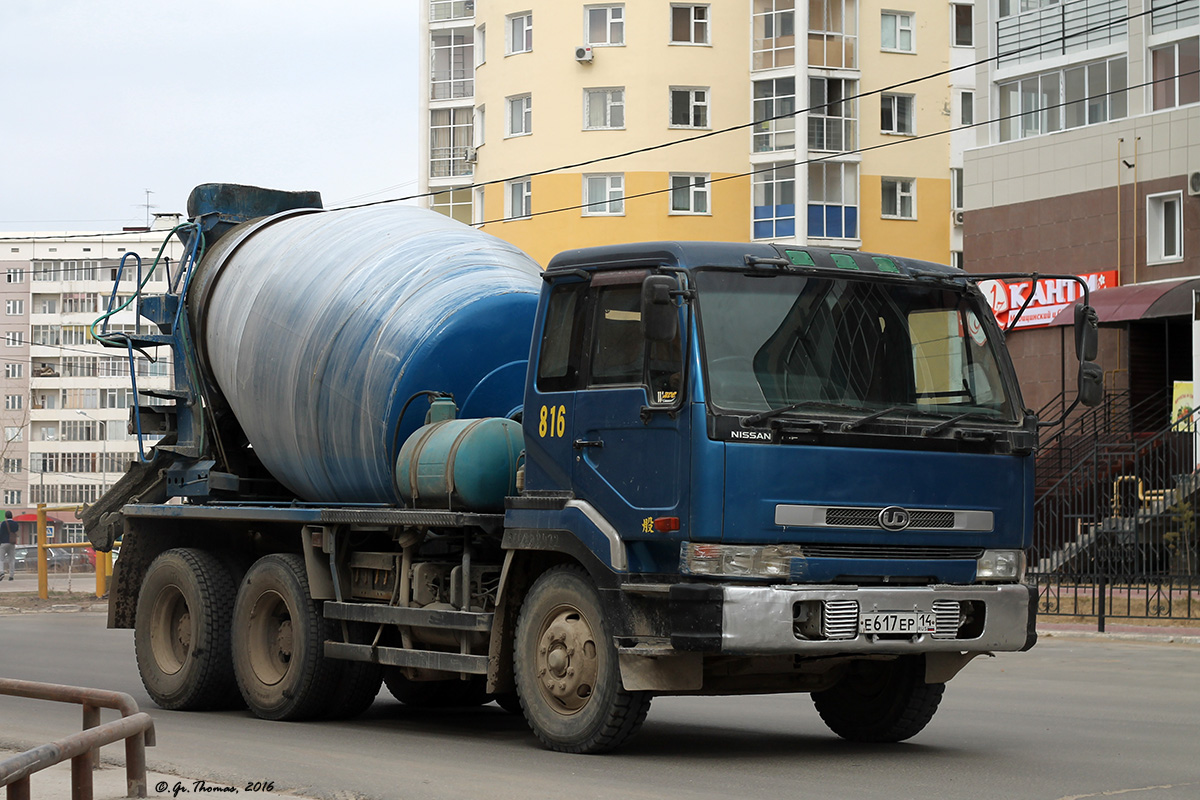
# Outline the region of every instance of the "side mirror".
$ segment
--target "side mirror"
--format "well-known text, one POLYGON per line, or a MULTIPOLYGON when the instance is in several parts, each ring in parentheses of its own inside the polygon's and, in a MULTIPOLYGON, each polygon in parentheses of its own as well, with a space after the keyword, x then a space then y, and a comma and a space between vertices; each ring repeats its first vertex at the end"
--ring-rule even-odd
POLYGON ((678 283, 673 277, 662 275, 651 275, 643 280, 641 298, 641 312, 644 336, 650 342, 666 342, 675 339, 678 329, 678 312, 670 293, 678 288, 678 283))
POLYGON ((1103 375, 1103 369, 1096 363, 1089 361, 1083 361, 1080 366, 1078 382, 1078 396, 1081 403, 1086 406, 1093 407, 1100 405, 1104 398, 1103 375))
POLYGON ((1078 360, 1082 362, 1090 362, 1096 359, 1098 351, 1098 315, 1094 308, 1078 303, 1074 307, 1075 348, 1078 360))

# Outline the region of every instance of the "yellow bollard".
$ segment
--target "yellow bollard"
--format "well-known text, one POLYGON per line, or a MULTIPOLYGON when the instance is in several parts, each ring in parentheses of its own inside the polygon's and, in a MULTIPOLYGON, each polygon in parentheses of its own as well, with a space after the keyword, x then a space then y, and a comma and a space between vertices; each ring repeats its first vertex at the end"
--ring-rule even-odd
POLYGON ((38 590, 40 599, 48 599, 48 570, 46 548, 46 507, 44 503, 39 503, 37 507, 37 552, 38 574, 38 590))
POLYGON ((106 563, 111 557, 111 553, 102 553, 98 551, 94 551, 95 555, 96 598, 103 598, 106 591, 106 563))

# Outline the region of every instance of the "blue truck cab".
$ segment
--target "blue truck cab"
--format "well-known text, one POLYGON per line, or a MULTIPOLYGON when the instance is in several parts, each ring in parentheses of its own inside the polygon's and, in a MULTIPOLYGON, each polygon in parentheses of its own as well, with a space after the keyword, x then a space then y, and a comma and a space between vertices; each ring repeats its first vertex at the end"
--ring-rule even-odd
POLYGON ((601 590, 627 691, 727 693, 758 686, 812 691, 832 728, 850 738, 903 738, 915 732, 911 716, 853 718, 853 687, 886 683, 895 696, 875 709, 916 707, 930 716, 945 680, 976 654, 1029 649, 1034 643, 1035 598, 1022 581, 1025 549, 1030 543, 1036 420, 1025 411, 1001 332, 979 291, 956 269, 890 256, 781 245, 667 242, 580 249, 558 255, 546 269, 530 357, 523 422, 526 453, 524 492, 505 511, 506 546, 545 546, 547 535, 569 540, 601 590))

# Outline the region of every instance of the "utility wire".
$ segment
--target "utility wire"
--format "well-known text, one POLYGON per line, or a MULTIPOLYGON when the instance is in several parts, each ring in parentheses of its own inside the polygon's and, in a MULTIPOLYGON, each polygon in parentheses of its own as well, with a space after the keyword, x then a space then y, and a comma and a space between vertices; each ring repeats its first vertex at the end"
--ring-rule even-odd
MULTIPOLYGON (((1199 69, 1186 72, 1090 96, 1084 100, 1072 100, 1042 107, 1033 112, 1021 112, 919 135, 907 135, 902 139, 849 150, 833 152, 813 158, 775 162, 757 169, 708 180, 709 184, 744 178, 773 171, 777 169, 823 162, 839 163, 844 157, 908 143, 1036 114, 1089 100, 1116 95, 1164 82, 1199 74, 1199 69)), ((495 223, 528 219, 534 217, 606 205, 617 200, 622 201, 664 194, 676 191, 672 186, 609 199, 535 212, 520 216, 508 216, 476 223, 475 227, 495 223)))
POLYGON ((450 187, 392 199, 338 207, 330 210, 344 210, 431 197, 456 189, 473 189, 504 183, 521 178, 528 178, 577 169, 595 164, 642 154, 750 128, 761 124, 794 117, 820 109, 884 93, 935 78, 946 76, 958 71, 975 68, 988 63, 1036 49, 1117 26, 1137 18, 1174 7, 1191 0, 1177 0, 1171 3, 1070 33, 965 64, 850 96, 840 100, 811 106, 745 123, 607 156, 603 156, 569 164, 473 184, 450 187))
MULTIPOLYGON (((599 163, 625 158, 713 137, 782 119, 793 117, 835 104, 852 101, 901 88, 966 69, 970 69, 1036 49, 1113 27, 1132 20, 1179 6, 1191 0, 1175 0, 1169 3, 1087 28, 975 61, 844 98, 834 103, 825 103, 737 125, 632 150, 490 181, 439 189, 417 194, 351 205, 336 206, 328 210, 346 210, 402 202, 436 196, 454 189, 471 189, 506 183, 518 178, 533 177, 577 169, 599 163)), ((38 237, 0 237, 0 241, 33 241, 144 234, 145 230, 38 237)))

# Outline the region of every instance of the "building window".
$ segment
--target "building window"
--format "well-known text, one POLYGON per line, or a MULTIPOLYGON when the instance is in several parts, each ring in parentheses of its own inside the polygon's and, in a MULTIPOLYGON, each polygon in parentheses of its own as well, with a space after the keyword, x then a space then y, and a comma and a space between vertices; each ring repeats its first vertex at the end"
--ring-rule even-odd
POLYGON ((959 47, 973 47, 973 5, 961 4, 952 4, 952 45, 959 47))
POLYGON ((532 195, 531 186, 531 178, 522 180, 511 181, 506 184, 506 218, 511 219, 525 219, 530 218, 532 214, 531 199, 532 195))
POLYGON ((24 301, 21 299, 7 299, 5 305, 6 311, 6 315, 11 316, 19 316, 24 314, 24 301))
POLYGON ((439 21, 466 18, 471 18, 474 13, 475 0, 431 0, 430 11, 430 21, 439 21))
POLYGON ((853 69, 857 67, 857 0, 809 0, 808 62, 810 66, 853 69))
POLYGON ((532 133, 532 102, 531 95, 528 94, 507 98, 506 103, 508 108, 507 121, 507 136, 513 136, 527 135, 532 133))
POLYGON ((612 5, 610 6, 591 6, 585 8, 585 44, 592 46, 616 46, 624 44, 624 5, 612 5))
POLYGON ((10 284, 17 284, 24 283, 24 279, 25 273, 24 269, 18 268, 9 268, 6 273, 6 282, 10 284))
POLYGON ((475 55, 475 66, 478 67, 482 65, 486 62, 486 25, 480 25, 475 30, 475 45, 474 49, 475 55))
POLYGON ((850 162, 823 161, 808 164, 808 198, 807 235, 811 237, 857 239, 858 195, 858 164, 850 162))
POLYGON ((973 112, 974 91, 962 91, 960 94, 960 124, 963 126, 970 126, 974 125, 973 112))
POLYGON ((22 459, 18 458, 3 458, 3 468, 4 472, 9 474, 20 473, 22 470, 22 459))
POLYGON ((467 160, 467 154, 473 139, 473 109, 469 108, 458 108, 436 109, 430 111, 430 177, 435 178, 471 175, 474 167, 467 160))
POLYGON ((23 408, 23 395, 19 394, 10 394, 5 396, 5 410, 19 410, 23 408))
POLYGON ((1152 263, 1172 262, 1182 260, 1183 256, 1183 236, 1182 191, 1147 196, 1147 262, 1152 263))
POLYGON ((22 502, 21 498, 22 494, 22 490, 16 490, 6 489, 3 496, 5 504, 19 506, 22 502))
POLYGON ((775 165, 756 171, 753 177, 753 218, 752 223, 753 239, 793 238, 796 234, 795 219, 795 165, 789 163, 775 165))
POLYGON ((915 52, 913 25, 913 14, 909 12, 896 12, 886 11, 881 14, 881 49, 889 51, 904 52, 915 52))
POLYGON ((884 93, 881 97, 881 132, 886 133, 910 135, 915 134, 914 110, 914 95, 888 94, 884 93))
POLYGON ((461 188, 436 193, 431 199, 431 209, 465 224, 472 224, 472 214, 471 190, 467 188, 461 188))
POLYGON ((952 210, 960 210, 964 208, 964 180, 962 168, 951 168, 952 210))
POLYGON ((1152 86, 1153 109, 1157 110, 1200 102, 1200 39, 1194 37, 1151 50, 1152 72, 1154 82, 1152 86))
POLYGON ((23 377, 23 363, 10 362, 5 364, 4 371, 5 378, 19 378, 23 377))
POLYGON ((478 187, 474 189, 474 224, 478 225, 486 222, 485 208, 485 187, 478 187))
POLYGON ((670 87, 670 127, 709 128, 709 92, 707 87, 698 88, 676 87, 670 87))
POLYGON ((584 89, 584 129, 589 130, 614 129, 623 129, 625 125, 624 112, 624 90, 620 87, 615 88, 584 89))
POLYGON ((951 259, 950 266, 960 270, 964 269, 963 251, 951 251, 951 259))
POLYGON ((624 174, 615 174, 583 175, 583 216, 618 216, 624 214, 624 174))
POLYGON ((5 333, 5 345, 8 347, 20 347, 24 345, 23 331, 10 331, 5 333))
POLYGON ((829 78, 809 78, 808 148, 812 150, 838 152, 844 152, 856 148, 856 105, 857 81, 829 78))
POLYGON ((1127 115, 1126 86, 1126 60, 1124 56, 1049 72, 999 84, 1000 125, 1000 141, 1008 141, 1123 118, 1127 115))
POLYGON ((473 120, 473 143, 476 148, 482 146, 485 142, 485 114, 486 106, 482 105, 474 109, 473 120))
POLYGON ((710 214, 710 199, 709 176, 705 174, 672 174, 669 177, 671 189, 670 196, 670 214, 698 214, 705 215, 710 214))
POLYGON ((795 65, 795 21, 794 0, 753 0, 753 39, 752 68, 756 70, 790 66, 795 65))
POLYGON ((532 51, 533 43, 532 11, 507 16, 507 54, 517 54, 532 51))
POLYGON ((753 82, 754 100, 753 108, 755 124, 752 137, 753 153, 795 149, 795 78, 787 77, 753 82))
POLYGON ((915 205, 915 180, 907 178, 882 178, 882 217, 887 218, 911 220, 916 220, 915 205))
POLYGON ((709 5, 692 5, 671 5, 671 44, 709 44, 709 5))
POLYGON ((465 28, 456 30, 436 31, 432 34, 431 51, 431 100, 471 97, 473 93, 474 59, 473 29, 465 28))
POLYGON ((4 440, 6 443, 10 443, 23 441, 23 427, 19 426, 14 427, 5 427, 4 440))

